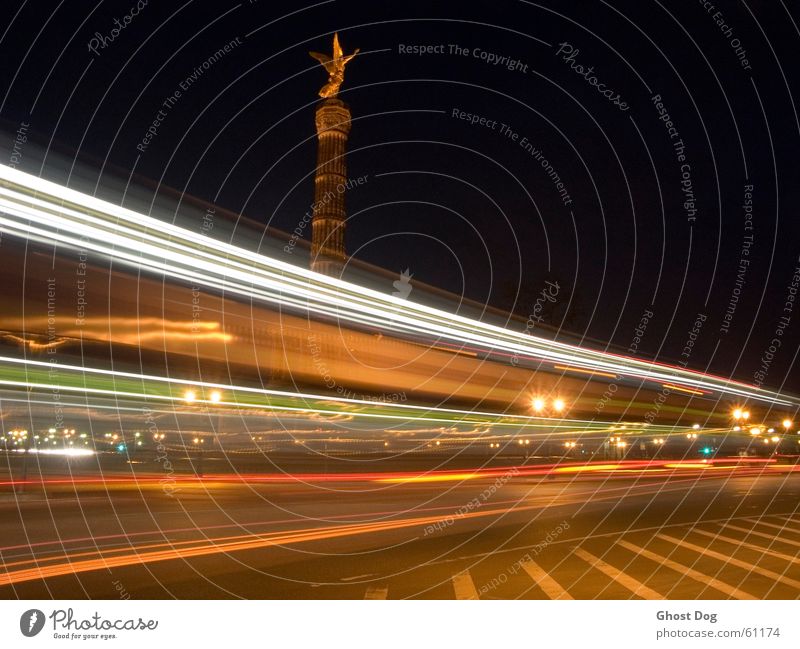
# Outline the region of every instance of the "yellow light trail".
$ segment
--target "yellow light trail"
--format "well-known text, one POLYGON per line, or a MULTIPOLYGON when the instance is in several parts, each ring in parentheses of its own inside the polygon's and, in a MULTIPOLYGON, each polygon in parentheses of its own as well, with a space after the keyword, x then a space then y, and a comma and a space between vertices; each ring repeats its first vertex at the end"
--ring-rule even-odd
POLYGON ((475 473, 456 473, 458 474, 427 475, 403 477, 385 478, 376 479, 376 482, 397 484, 430 483, 452 481, 460 481, 484 477, 485 479, 485 474, 475 473))
POLYGON ((699 395, 701 396, 706 394, 706 392, 686 388, 674 385, 675 384, 669 384, 665 383, 662 387, 682 392, 695 395, 699 395))
POLYGON ((584 373, 592 375, 602 376, 614 379, 618 378, 616 374, 607 373, 595 370, 589 370, 568 366, 558 365, 554 365, 554 369, 557 369, 574 372, 584 373))

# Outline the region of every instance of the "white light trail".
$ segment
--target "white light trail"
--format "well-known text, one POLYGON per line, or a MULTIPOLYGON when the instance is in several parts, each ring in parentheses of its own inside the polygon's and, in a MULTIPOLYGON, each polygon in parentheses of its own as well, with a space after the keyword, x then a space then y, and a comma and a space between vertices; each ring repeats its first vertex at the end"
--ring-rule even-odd
POLYGON ((800 404, 799 400, 754 386, 677 367, 601 352, 524 334, 398 298, 329 277, 195 233, 0 164, 0 230, 21 237, 97 252, 135 267, 246 298, 353 323, 392 332, 445 339, 479 348, 486 353, 505 353, 651 381, 718 392, 730 396, 789 406, 800 404))

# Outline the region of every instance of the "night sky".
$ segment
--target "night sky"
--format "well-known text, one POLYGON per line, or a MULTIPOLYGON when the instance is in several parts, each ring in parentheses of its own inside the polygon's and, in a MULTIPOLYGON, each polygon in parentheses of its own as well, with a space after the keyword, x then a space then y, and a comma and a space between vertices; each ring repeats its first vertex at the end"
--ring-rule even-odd
POLYGON ((338 30, 346 54, 358 47, 362 52, 348 66, 341 96, 354 115, 348 154, 349 176, 368 180, 348 193, 348 253, 396 273, 408 267, 416 279, 527 317, 544 289, 550 291, 541 322, 628 349, 644 313, 652 311, 636 353, 668 362, 686 359, 689 366, 797 393, 800 374, 794 364, 800 338, 800 304, 786 303, 800 283, 800 224, 797 214, 800 139, 798 58, 800 9, 785 0, 649 0, 572 2, 253 2, 99 2, 9 2, 1 3, 0 117, 8 138, 24 123, 31 137, 117 171, 129 171, 233 210, 267 225, 291 232, 311 203, 316 155, 314 109, 326 74, 307 50, 330 52, 332 35, 338 30), (692 328, 697 343, 685 354, 692 328), (155 121, 155 135, 142 144, 155 121))

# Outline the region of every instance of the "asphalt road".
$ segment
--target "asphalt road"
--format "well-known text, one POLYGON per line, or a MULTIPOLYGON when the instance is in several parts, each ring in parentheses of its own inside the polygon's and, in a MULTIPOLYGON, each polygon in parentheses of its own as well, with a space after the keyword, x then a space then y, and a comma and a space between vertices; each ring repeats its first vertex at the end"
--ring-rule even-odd
POLYGON ((484 479, 455 475, 428 481, 401 479, 394 482, 367 480, 302 483, 231 482, 212 480, 180 482, 168 489, 159 481, 48 483, 15 495, 7 486, 0 496, 0 598, 475 598, 786 598, 800 597, 800 474, 744 472, 690 472, 656 476, 613 474, 548 479, 501 474, 484 479))

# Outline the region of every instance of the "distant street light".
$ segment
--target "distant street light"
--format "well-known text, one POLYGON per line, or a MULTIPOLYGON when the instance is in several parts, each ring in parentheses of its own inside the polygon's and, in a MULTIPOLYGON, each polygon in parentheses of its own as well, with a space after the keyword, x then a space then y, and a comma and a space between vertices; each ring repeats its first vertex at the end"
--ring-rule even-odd
POLYGON ((183 399, 188 403, 193 403, 196 399, 196 394, 194 390, 188 389, 184 392, 183 399))

